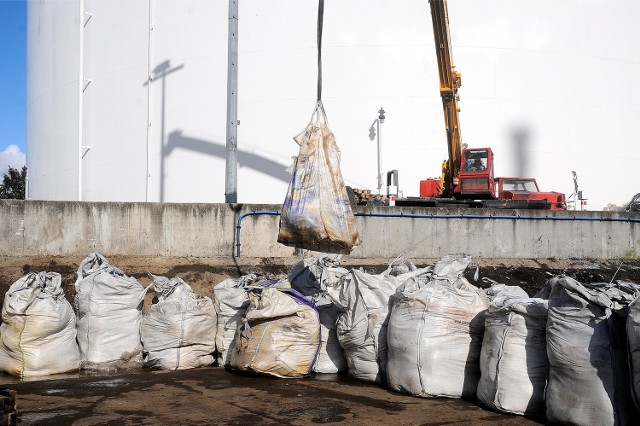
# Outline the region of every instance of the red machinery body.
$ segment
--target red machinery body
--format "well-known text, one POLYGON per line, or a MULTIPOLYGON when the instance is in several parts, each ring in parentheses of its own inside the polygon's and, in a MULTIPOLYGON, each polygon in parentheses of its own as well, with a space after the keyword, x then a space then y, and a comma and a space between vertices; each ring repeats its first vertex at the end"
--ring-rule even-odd
POLYGON ((524 200, 528 201, 539 200, 548 201, 550 204, 550 210, 566 210, 566 201, 564 193, 552 192, 541 192, 534 178, 527 178, 501 177, 496 179, 497 189, 497 198, 507 200, 524 200))
POLYGON ((454 198, 490 199, 496 197, 493 163, 493 153, 491 148, 464 148, 462 151, 462 163, 457 184, 454 189, 454 198))

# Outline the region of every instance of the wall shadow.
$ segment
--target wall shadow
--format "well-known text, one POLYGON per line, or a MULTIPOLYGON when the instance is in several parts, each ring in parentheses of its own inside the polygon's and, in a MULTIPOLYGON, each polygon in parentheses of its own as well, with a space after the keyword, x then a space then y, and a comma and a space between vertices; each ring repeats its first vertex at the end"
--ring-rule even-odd
MULTIPOLYGON (((177 130, 170 133, 163 151, 163 158, 169 156, 174 149, 183 149, 204 154, 209 156, 226 159, 226 144, 188 137, 183 135, 181 130, 177 130)), ((291 182, 291 176, 286 170, 288 166, 282 164, 259 155, 238 149, 237 154, 238 168, 246 167, 257 171, 287 183, 291 182)))
MULTIPOLYGON (((144 83, 143 87, 159 81, 161 85, 161 101, 160 124, 159 128, 160 138, 159 142, 161 146, 159 180, 159 201, 164 203, 166 196, 166 179, 168 178, 166 170, 166 163, 169 157, 175 149, 183 149, 218 158, 226 159, 226 143, 218 143, 184 136, 181 130, 174 130, 167 136, 166 124, 167 120, 167 77, 175 72, 184 68, 184 64, 172 66, 170 60, 165 60, 157 65, 153 70, 150 80, 144 83)), ((286 170, 288 166, 269 159, 262 156, 245 151, 237 150, 237 157, 238 167, 247 167, 287 183, 291 181, 291 176, 286 170)), ((156 122, 150 116, 150 123, 156 122)))

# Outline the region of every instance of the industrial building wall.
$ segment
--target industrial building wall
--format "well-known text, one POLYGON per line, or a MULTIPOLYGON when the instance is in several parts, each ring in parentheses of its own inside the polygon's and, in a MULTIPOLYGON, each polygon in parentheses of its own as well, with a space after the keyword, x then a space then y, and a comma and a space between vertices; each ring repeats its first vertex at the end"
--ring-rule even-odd
POLYGON ((78 147, 77 141, 78 129, 78 34, 79 10, 77 2, 53 1, 28 2, 27 55, 27 163, 29 171, 29 193, 33 198, 52 200, 70 200, 77 199, 78 187, 78 147))
MULTIPOLYGON (((50 200, 224 202, 228 0, 28 0, 28 136, 29 198, 50 200)), ((576 170, 591 209, 625 202, 639 189, 611 182, 640 182, 636 164, 640 157, 635 142, 640 131, 640 82, 635 76, 640 75, 640 4, 633 0, 598 1, 538 0, 529 2, 454 0, 448 1, 454 61, 462 75, 461 102, 462 140, 472 146, 492 146, 496 156, 496 175, 528 175, 536 177, 542 189, 573 193, 572 170, 576 170)), ((342 153, 342 171, 348 186, 377 188, 376 136, 371 141, 369 130, 381 105, 388 113, 381 130, 382 171, 397 169, 403 195, 417 195, 421 179, 438 175, 447 150, 428 0, 354 0, 326 2, 323 47, 323 97, 330 124, 342 153)), ((238 202, 279 203, 283 200, 290 175, 285 172, 298 148, 291 138, 307 124, 316 98, 316 0, 239 0, 238 202)))
MULTIPOLYGON (((8 225, 0 230, 0 256, 85 255, 92 251, 98 251, 106 255, 227 258, 239 256, 276 258, 303 255, 302 251, 277 243, 279 215, 282 205, 269 205, 146 203, 60 202, 0 200, 0 221, 8 225)), ((498 216, 494 211, 405 208, 398 209, 356 207, 356 225, 363 243, 351 251, 350 258, 394 258, 402 254, 415 258, 439 258, 452 253, 468 253, 475 258, 498 259, 640 259, 640 216, 601 212, 502 211, 498 216)))

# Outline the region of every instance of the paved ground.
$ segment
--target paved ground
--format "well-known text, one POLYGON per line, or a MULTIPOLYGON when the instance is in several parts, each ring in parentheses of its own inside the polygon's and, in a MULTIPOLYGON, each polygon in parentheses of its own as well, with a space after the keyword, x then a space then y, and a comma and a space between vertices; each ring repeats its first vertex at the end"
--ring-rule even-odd
POLYGON ((307 379, 287 379, 239 376, 215 367, 175 372, 152 371, 146 368, 134 373, 119 373, 96 375, 74 375, 61 379, 17 383, 8 376, 0 376, 1 387, 17 390, 20 426, 37 425, 188 425, 292 425, 342 423, 361 425, 383 424, 406 425, 533 425, 541 422, 519 416, 502 414, 484 409, 476 403, 453 399, 424 399, 391 392, 378 386, 335 375, 322 375, 307 379))

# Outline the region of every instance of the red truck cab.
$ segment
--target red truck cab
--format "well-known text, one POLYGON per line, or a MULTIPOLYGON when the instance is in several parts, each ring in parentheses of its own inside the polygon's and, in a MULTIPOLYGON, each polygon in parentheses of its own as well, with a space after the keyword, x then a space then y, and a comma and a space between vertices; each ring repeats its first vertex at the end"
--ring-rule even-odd
POLYGON ((566 210, 566 202, 564 194, 556 192, 541 192, 534 178, 523 178, 501 177, 495 179, 496 185, 496 196, 498 199, 511 200, 544 200, 550 202, 550 210, 566 210))

